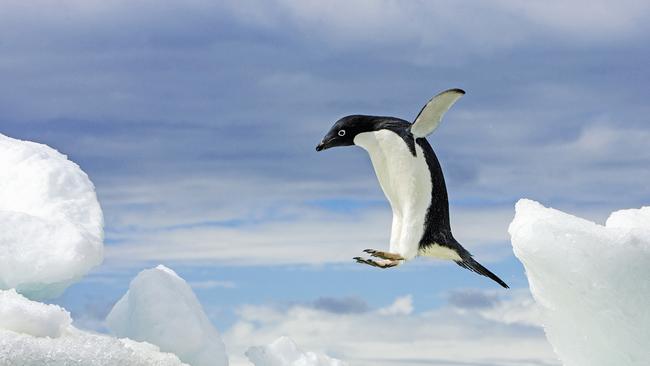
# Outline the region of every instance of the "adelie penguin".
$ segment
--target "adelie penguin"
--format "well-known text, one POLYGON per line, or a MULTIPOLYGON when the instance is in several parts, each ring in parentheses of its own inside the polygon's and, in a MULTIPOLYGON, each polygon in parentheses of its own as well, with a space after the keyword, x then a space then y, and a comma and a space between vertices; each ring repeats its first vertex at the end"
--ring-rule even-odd
POLYGON ((319 151, 334 147, 357 145, 367 151, 382 189, 392 208, 393 217, 389 252, 372 249, 363 251, 378 259, 355 257, 356 262, 382 268, 393 267, 418 256, 424 256, 453 261, 460 266, 492 279, 504 288, 509 288, 505 282, 475 260, 469 252, 452 235, 450 223, 448 197, 442 169, 432 148, 425 138, 437 128, 444 114, 465 92, 460 89, 450 89, 435 96, 423 107, 413 123, 394 117, 359 115, 346 116, 337 121, 315 149, 319 151))

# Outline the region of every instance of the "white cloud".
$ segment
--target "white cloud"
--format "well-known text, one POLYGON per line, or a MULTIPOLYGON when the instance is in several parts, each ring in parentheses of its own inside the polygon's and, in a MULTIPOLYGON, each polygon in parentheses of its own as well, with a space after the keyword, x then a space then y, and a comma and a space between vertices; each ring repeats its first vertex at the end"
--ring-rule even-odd
POLYGON ((356 217, 336 217, 305 211, 305 217, 299 219, 264 222, 257 225, 241 227, 202 227, 164 231, 158 231, 148 234, 129 236, 127 244, 109 246, 106 251, 107 259, 121 262, 154 260, 163 261, 181 261, 196 262, 207 261, 226 262, 232 265, 243 264, 316 264, 338 262, 349 262, 364 249, 388 242, 389 232, 389 218, 377 212, 366 213, 356 217))
POLYGON ((282 309, 266 306, 245 306, 239 309, 239 321, 223 335, 233 366, 247 365, 242 356, 247 347, 253 344, 266 344, 280 336, 289 336, 305 348, 324 353, 358 366, 418 365, 423 363, 439 365, 482 365, 499 366, 512 365, 523 366, 559 365, 540 328, 526 316, 510 318, 506 313, 513 309, 522 314, 526 313, 535 303, 522 301, 530 294, 518 290, 512 296, 501 299, 494 309, 460 309, 450 306, 427 311, 412 312, 410 295, 396 300, 392 307, 401 310, 388 312, 383 309, 361 313, 334 313, 300 305, 282 309))
MULTIPOLYGON (((131 264, 144 261, 218 262, 232 264, 301 264, 352 263, 351 258, 368 248, 387 249, 390 236, 391 211, 367 162, 357 162, 368 172, 361 180, 350 176, 343 185, 335 182, 285 181, 260 179, 204 178, 180 178, 155 184, 133 180, 120 184, 106 186, 100 193, 107 216, 107 223, 111 230, 108 237, 118 243, 107 246, 106 257, 110 264, 131 264), (329 196, 345 198, 362 204, 362 208, 351 212, 337 212, 309 204, 310 200, 325 199, 329 196), (143 206, 142 211, 131 207, 143 206)), ((508 206, 490 208, 468 207, 451 207, 452 224, 456 237, 481 260, 487 262, 500 260, 511 255, 507 234, 507 227, 513 216, 513 208, 508 206)), ((351 156, 367 159, 362 150, 351 156)))
POLYGON ((509 291, 510 296, 505 300, 501 299, 497 291, 475 291, 492 296, 496 300, 491 306, 481 307, 473 310, 486 319, 493 320, 501 323, 526 325, 540 327, 542 326, 539 310, 527 289, 514 289, 509 291))
POLYGON ((504 9, 524 18, 531 23, 539 25, 553 32, 556 37, 566 36, 595 41, 609 41, 630 35, 638 35, 647 28, 646 16, 650 10, 650 5, 647 1, 639 0, 629 0, 615 3, 607 0, 587 0, 569 1, 555 0, 540 2, 532 1, 500 0, 500 4, 504 9))
POLYGON ((379 309, 378 312, 381 315, 408 315, 413 312, 412 295, 407 295, 405 296, 396 298, 394 302, 390 306, 383 308, 379 309))
POLYGON ((339 360, 333 359, 325 355, 303 350, 298 347, 293 340, 287 337, 281 337, 268 345, 251 347, 246 353, 247 358, 257 366, 346 366, 339 360))
POLYGON ((446 58, 452 52, 456 57, 459 43, 465 54, 483 53, 519 45, 535 37, 548 37, 560 41, 608 42, 628 37, 643 36, 648 27, 644 20, 650 10, 650 6, 646 1, 632 0, 614 3, 605 0, 591 1, 567 1, 555 0, 543 3, 506 0, 487 3, 476 2, 418 1, 401 2, 392 0, 374 1, 367 0, 349 1, 306 1, 279 0, 268 2, 249 1, 223 4, 227 9, 244 24, 269 30, 288 28, 296 32, 318 38, 333 48, 367 47, 380 44, 400 44, 412 47, 409 57, 446 58))
MULTIPOLYGON (((367 248, 386 249, 389 241, 391 213, 388 207, 363 210, 357 213, 330 213, 317 209, 301 207, 287 209, 297 215, 285 219, 267 220, 258 223, 230 227, 217 225, 180 227, 172 230, 155 228, 133 233, 115 234, 124 242, 106 247, 106 257, 110 264, 130 265, 145 261, 175 261, 191 263, 219 262, 231 265, 282 264, 301 264, 352 263, 352 257, 360 255, 367 248)), ((452 212, 454 227, 458 228, 458 237, 470 251, 477 253, 477 257, 487 262, 503 259, 511 255, 507 240, 507 226, 512 217, 510 210, 470 210, 459 208, 452 212)))

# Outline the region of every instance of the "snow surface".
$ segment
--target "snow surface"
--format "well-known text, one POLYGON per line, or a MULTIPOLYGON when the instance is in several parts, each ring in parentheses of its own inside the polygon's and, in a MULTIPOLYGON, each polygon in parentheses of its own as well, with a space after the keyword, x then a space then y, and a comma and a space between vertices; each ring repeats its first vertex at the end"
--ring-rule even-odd
POLYGON ((307 351, 303 351, 288 337, 284 336, 277 339, 268 345, 263 346, 252 347, 245 353, 249 360, 256 366, 343 366, 346 364, 339 360, 331 358, 325 355, 307 351))
POLYGON ((0 134, 0 289, 14 288, 25 296, 35 299, 51 298, 60 295, 66 287, 80 278, 103 260, 103 218, 93 185, 86 174, 77 165, 55 150, 43 144, 18 140, 0 134))
POLYGON ((109 314, 106 320, 109 330, 115 335, 148 342, 159 346, 161 350, 174 353, 183 361, 193 366, 216 366, 229 365, 224 345, 219 334, 206 315, 189 285, 172 270, 164 266, 160 265, 155 268, 142 271, 133 279, 127 292, 116 304, 109 314))
POLYGON ((565 366, 647 365, 650 358, 650 242, 650 208, 618 211, 612 214, 604 226, 546 207, 534 201, 522 199, 516 204, 516 215, 509 228, 515 254, 525 266, 531 291, 542 312, 542 319, 548 339, 565 366))
POLYGON ((117 339, 109 336, 89 333, 82 331, 70 326, 62 336, 54 338, 46 337, 36 337, 7 330, 0 329, 0 366, 40 366, 45 365, 68 366, 177 366, 185 365, 173 354, 160 352, 157 346, 149 344, 136 342, 126 339, 117 339))
POLYGON ((29 300, 12 290, 0 291, 0 366, 35 366, 46 365, 69 366, 176 366, 185 365, 174 355, 160 352, 158 348, 149 344, 136 342, 126 339, 119 340, 108 336, 93 334, 79 330, 70 325, 72 321, 68 312, 56 305, 49 305, 29 300))
POLYGON ((45 304, 28 300, 13 289, 6 291, 0 290, 0 329, 4 329, 39 337, 58 337, 72 322, 69 313, 59 306, 45 304))

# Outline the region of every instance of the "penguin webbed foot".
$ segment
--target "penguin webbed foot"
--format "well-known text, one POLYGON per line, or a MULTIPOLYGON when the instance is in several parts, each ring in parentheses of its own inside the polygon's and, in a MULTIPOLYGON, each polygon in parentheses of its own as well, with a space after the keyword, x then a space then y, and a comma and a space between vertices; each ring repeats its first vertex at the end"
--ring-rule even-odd
POLYGON ((400 261, 406 259, 399 254, 398 254, 371 249, 365 249, 363 252, 370 254, 373 257, 394 261, 400 261))
POLYGON ((385 269, 394 267, 400 264, 400 262, 398 261, 386 260, 378 261, 371 259, 365 259, 361 257, 356 257, 352 258, 358 263, 365 264, 375 267, 385 269))

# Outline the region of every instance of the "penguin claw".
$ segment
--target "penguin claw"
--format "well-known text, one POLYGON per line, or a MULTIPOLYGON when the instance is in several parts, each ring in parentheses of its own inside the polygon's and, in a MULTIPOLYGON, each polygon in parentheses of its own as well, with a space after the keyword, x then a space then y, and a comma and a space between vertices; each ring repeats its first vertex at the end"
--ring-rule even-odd
POLYGON ((401 260, 405 260, 403 259, 405 258, 398 254, 371 249, 366 249, 362 251, 369 254, 373 257, 384 259, 392 261, 401 260))
POLYGON ((366 249, 362 251, 370 255, 370 256, 378 258, 386 259, 388 259, 383 257, 384 252, 379 251, 374 249, 366 249))
POLYGON ((371 264, 366 260, 361 257, 354 257, 353 260, 354 260, 358 263, 367 264, 371 264))
POLYGON ((391 268, 396 266, 400 263, 396 261, 386 261, 378 262, 374 260, 370 259, 365 259, 361 257, 355 257, 353 259, 358 263, 365 264, 382 269, 391 268))

